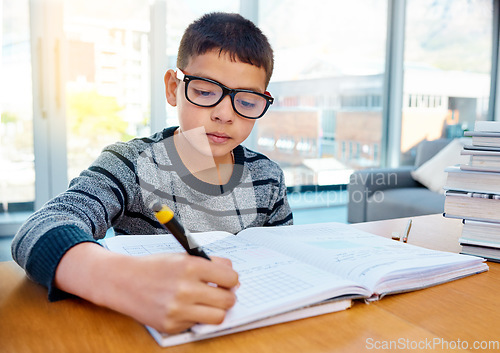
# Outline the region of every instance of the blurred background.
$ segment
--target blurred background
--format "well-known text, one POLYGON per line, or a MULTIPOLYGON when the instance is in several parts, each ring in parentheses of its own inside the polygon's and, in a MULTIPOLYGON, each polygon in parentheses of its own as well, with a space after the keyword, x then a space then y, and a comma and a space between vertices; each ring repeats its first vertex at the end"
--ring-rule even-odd
POLYGON ((413 164, 415 147, 420 141, 462 136, 478 120, 494 120, 498 59, 498 0, 352 0, 348 1, 250 0, 84 0, 0 0, 0 113, 0 213, 4 214, 4 232, 9 233, 32 211, 66 188, 69 181, 96 158, 103 147, 118 140, 125 141, 137 136, 145 136, 177 123, 175 110, 165 104, 163 76, 167 68, 175 68, 178 44, 186 26, 204 13, 215 11, 238 12, 255 22, 268 37, 275 51, 275 71, 268 89, 276 100, 265 117, 259 120, 246 145, 267 155, 282 166, 290 192, 323 192, 322 196, 290 197, 296 208, 308 203, 345 204, 343 193, 352 171, 372 167, 413 164), (19 220, 13 218, 19 211, 24 216, 19 220))

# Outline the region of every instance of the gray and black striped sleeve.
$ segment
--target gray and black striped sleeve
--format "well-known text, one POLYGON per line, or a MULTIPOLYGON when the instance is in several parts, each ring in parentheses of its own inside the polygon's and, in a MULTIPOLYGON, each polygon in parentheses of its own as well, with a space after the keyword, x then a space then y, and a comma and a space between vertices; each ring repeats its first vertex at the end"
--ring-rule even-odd
POLYGON ((286 189, 283 172, 277 164, 263 155, 239 146, 234 151, 236 164, 241 172, 241 179, 235 178, 235 187, 228 190, 204 183, 191 176, 179 172, 179 168, 167 168, 181 163, 173 145, 167 143, 175 130, 174 126, 147 138, 135 139, 126 143, 117 143, 106 148, 92 165, 71 182, 68 190, 51 200, 31 216, 19 230, 12 243, 12 253, 15 261, 24 268, 31 278, 49 288, 49 299, 56 299, 64 295, 53 286, 55 271, 63 255, 72 247, 82 242, 93 242, 105 236, 107 230, 112 227, 118 234, 156 234, 165 232, 148 207, 144 194, 145 186, 139 175, 147 176, 157 175, 161 182, 152 186, 152 195, 160 195, 161 201, 170 205, 188 229, 196 231, 224 230, 236 233, 248 227, 289 225, 293 223, 292 213, 286 197, 286 189), (144 160, 144 151, 155 150, 162 151, 158 158, 164 158, 162 166, 153 159, 153 163, 148 163, 146 169, 139 170, 139 161, 144 160))
POLYGON ((130 168, 128 159, 112 148, 103 152, 93 165, 88 169, 82 172, 80 176, 72 180, 68 190, 49 201, 26 221, 18 231, 12 243, 12 254, 15 261, 26 270, 28 276, 37 282, 49 288, 49 299, 56 299, 62 294, 53 285, 56 268, 63 255, 72 247, 83 242, 93 242, 105 236, 106 232, 112 225, 117 223, 124 214, 128 203, 132 202, 137 191, 135 185, 136 176, 130 168))

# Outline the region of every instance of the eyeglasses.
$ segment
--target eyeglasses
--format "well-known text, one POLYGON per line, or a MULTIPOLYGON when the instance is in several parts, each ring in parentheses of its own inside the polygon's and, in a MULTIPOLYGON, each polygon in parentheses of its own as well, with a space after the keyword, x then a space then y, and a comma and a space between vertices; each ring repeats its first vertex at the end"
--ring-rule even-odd
POLYGON ((253 119, 257 119, 263 116, 274 100, 266 90, 265 94, 244 89, 231 89, 213 80, 205 78, 194 76, 184 74, 180 69, 177 69, 176 77, 185 83, 185 95, 188 101, 195 105, 203 107, 212 107, 218 105, 228 94, 231 98, 232 106, 236 113, 246 118, 253 119))

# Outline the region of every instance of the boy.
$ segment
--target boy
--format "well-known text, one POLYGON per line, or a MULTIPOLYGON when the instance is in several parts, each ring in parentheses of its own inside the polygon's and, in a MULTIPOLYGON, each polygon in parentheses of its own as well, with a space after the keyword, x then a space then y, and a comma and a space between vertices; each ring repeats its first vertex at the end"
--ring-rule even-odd
POLYGON ((171 207, 187 229, 192 231, 225 230, 236 233, 247 227, 285 225, 292 223, 292 215, 286 197, 286 191, 282 170, 267 158, 240 145, 249 135, 257 118, 261 117, 272 102, 271 96, 265 91, 273 70, 273 53, 267 39, 253 23, 236 14, 213 13, 202 17, 187 28, 180 45, 177 70, 167 70, 165 81, 167 102, 178 109, 179 127, 168 128, 150 137, 108 146, 91 166, 71 182, 68 190, 50 201, 30 217, 17 233, 12 245, 13 258, 26 270, 29 276, 49 288, 49 299, 55 300, 72 294, 123 313, 162 332, 173 333, 182 331, 197 323, 219 324, 236 301, 234 291, 239 279, 229 260, 215 258, 211 261, 185 254, 167 254, 133 257, 112 253, 97 244, 96 239, 102 238, 110 227, 120 234, 148 234, 165 232, 150 209, 152 202, 159 201, 171 207))

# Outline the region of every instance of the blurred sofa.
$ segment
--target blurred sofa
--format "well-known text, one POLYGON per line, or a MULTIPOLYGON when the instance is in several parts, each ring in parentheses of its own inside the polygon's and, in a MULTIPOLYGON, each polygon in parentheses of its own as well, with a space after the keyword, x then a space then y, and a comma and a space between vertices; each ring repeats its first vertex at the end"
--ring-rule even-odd
POLYGON ((350 177, 350 181, 348 185, 348 222, 353 223, 422 215, 439 213, 443 212, 445 197, 443 193, 432 191, 414 179, 411 173, 421 166, 449 144, 450 139, 440 139, 431 141, 423 141, 417 146, 414 165, 395 168, 384 168, 361 170, 354 172, 350 177))

